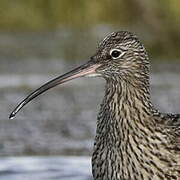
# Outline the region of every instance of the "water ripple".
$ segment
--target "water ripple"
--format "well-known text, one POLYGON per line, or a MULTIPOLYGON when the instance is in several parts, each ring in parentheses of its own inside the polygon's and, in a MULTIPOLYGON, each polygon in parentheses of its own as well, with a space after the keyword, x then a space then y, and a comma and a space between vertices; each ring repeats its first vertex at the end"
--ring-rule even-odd
POLYGON ((16 180, 49 180, 55 180, 59 179, 64 180, 91 180, 92 178, 91 173, 90 158, 88 157, 7 157, 5 158, 1 158, 0 161, 0 179, 3 180, 7 180, 11 179, 16 180))

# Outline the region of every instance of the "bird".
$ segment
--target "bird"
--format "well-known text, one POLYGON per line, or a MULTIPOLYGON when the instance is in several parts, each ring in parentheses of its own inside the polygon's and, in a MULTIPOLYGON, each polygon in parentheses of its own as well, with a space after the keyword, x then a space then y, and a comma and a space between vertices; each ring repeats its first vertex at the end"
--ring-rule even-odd
POLYGON ((15 116, 18 111, 34 98, 51 88, 70 80, 80 77, 102 77, 105 81, 105 91, 104 95, 97 118, 97 124, 92 157, 92 172, 94 180, 176 180, 180 179, 180 114, 161 113, 151 102, 150 89, 150 61, 146 49, 139 39, 134 33, 126 31, 117 31, 109 34, 100 42, 94 55, 84 64, 63 75, 59 76, 37 89, 24 99, 14 110, 10 115, 11 120, 15 116))

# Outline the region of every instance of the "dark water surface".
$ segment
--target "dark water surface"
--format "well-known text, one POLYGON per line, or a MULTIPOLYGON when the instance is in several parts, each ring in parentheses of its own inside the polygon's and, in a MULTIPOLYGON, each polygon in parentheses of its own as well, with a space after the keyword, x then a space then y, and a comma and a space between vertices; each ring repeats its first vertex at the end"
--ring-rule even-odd
MULTIPOLYGON (((52 75, 42 74, 7 75, 4 74, 0 76, 0 94, 1 98, 0 109, 1 114, 0 121, 0 155, 22 155, 27 154, 31 155, 36 154, 53 155, 57 154, 72 155, 90 155, 92 150, 93 142, 96 126, 96 118, 101 100, 104 93, 104 83, 103 79, 87 78, 72 81, 47 92, 28 105, 19 113, 15 119, 9 121, 8 116, 10 112, 20 100, 26 96, 30 92, 48 80, 52 78, 52 75)), ((162 111, 176 113, 180 112, 180 75, 176 72, 154 72, 151 77, 151 82, 152 86, 151 90, 152 96, 152 100, 157 107, 162 111)))
MULTIPOLYGON (((38 61, 32 60, 32 63, 35 68, 33 69, 32 65, 30 66, 23 66, 21 73, 1 73, 0 78, 0 114, 0 155, 60 155, 90 155, 92 151, 93 141, 95 135, 96 123, 96 118, 100 104, 104 94, 104 80, 100 78, 83 78, 72 81, 57 87, 42 95, 26 106, 22 111, 18 113, 15 119, 11 120, 8 119, 9 114, 16 105, 33 90, 54 77, 71 69, 72 65, 52 60, 50 62, 46 61, 38 61), (59 73, 53 71, 55 63, 57 70, 59 67, 59 73), (26 70, 31 68, 33 73, 26 72, 26 70), (45 70, 45 73, 37 73, 38 68, 41 72, 45 70), (44 69, 41 69, 40 65, 42 65, 44 69)), ((174 72, 172 69, 160 68, 158 69, 156 65, 151 75, 151 91, 153 103, 163 112, 167 112, 176 113, 180 112, 180 75, 177 70, 177 63, 174 67, 174 72)))

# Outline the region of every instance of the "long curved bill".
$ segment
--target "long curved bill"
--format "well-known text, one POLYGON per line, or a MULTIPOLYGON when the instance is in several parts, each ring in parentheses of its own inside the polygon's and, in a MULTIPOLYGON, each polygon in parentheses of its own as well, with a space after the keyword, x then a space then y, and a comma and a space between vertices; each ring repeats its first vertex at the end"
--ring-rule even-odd
POLYGON ((101 65, 99 64, 95 64, 90 61, 85 64, 78 67, 69 72, 65 73, 65 74, 58 77, 50 81, 43 85, 39 88, 34 91, 23 100, 12 112, 9 117, 11 119, 13 119, 18 112, 28 103, 36 97, 43 93, 49 89, 50 89, 58 85, 73 79, 80 77, 94 75, 96 74, 96 69, 101 65))

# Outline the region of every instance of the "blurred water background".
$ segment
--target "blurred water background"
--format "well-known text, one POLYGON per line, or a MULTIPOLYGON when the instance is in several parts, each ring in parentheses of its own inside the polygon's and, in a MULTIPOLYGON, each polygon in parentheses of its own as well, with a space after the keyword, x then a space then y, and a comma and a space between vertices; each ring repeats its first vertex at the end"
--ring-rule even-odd
POLYGON ((90 158, 92 151, 96 127, 96 118, 98 110, 104 91, 104 80, 100 78, 86 78, 78 79, 55 88, 41 96, 24 108, 17 116, 14 120, 9 120, 8 116, 11 111, 17 104, 21 100, 33 90, 49 80, 89 60, 89 57, 94 54, 98 43, 104 36, 113 31, 122 30, 134 31, 145 45, 149 53, 152 65, 151 78, 151 87, 152 101, 161 111, 166 112, 176 113, 180 112, 180 53, 179 49, 180 45, 180 1, 176 0, 165 0, 161 1, 149 0, 134 0, 120 1, 110 0, 98 1, 94 0, 90 1, 56 0, 31 0, 27 1, 19 0, 0 0, 0 115, 0 179, 5 180, 19 180, 23 179, 27 180, 56 179, 66 180, 68 179, 87 180, 91 179, 91 165, 90 158))

